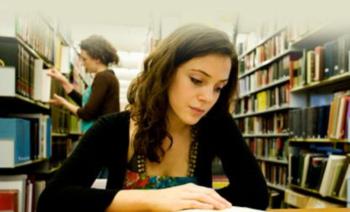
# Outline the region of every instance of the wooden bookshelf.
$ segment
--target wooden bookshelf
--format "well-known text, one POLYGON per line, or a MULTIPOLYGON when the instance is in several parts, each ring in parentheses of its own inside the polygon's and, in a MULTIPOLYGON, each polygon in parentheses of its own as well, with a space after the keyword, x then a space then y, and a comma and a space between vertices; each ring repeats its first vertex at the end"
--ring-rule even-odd
MULTIPOLYGON (((56 25, 52 25, 51 21, 43 19, 40 15, 22 16, 13 18, 13 24, 5 27, 13 27, 11 37, 5 36, 0 36, 2 51, 0 56, 7 66, 3 68, 2 80, 11 83, 3 83, 1 88, 0 97, 1 108, 0 115, 4 127, 9 122, 11 122, 13 130, 7 134, 1 134, 2 138, 8 136, 9 143, 6 147, 9 151, 0 155, 1 162, 0 172, 0 176, 7 175, 8 178, 17 177, 11 175, 22 175, 24 181, 49 180, 52 175, 59 167, 69 154, 73 147, 73 139, 78 138, 81 134, 75 129, 74 133, 70 133, 66 123, 68 119, 62 121, 62 115, 67 115, 67 111, 62 112, 61 108, 53 107, 44 101, 49 97, 49 92, 45 94, 45 98, 38 97, 33 94, 35 85, 39 85, 34 79, 37 73, 45 75, 44 69, 63 64, 62 60, 59 54, 63 54, 61 49, 54 45, 56 40, 68 48, 70 43, 66 38, 64 33, 60 32, 56 25), (52 127, 60 124, 65 121, 62 131, 59 125, 57 131, 52 127), (53 117, 51 112, 55 110, 60 112, 53 117), (14 149, 21 145, 22 150, 14 149), (33 99, 46 99, 40 101, 33 99), (64 133, 51 133, 53 132, 62 132, 64 133), (39 65, 35 66, 37 61, 39 65)), ((29 191, 24 190, 21 195, 24 196, 34 195, 37 191, 35 186, 29 191)), ((52 86, 41 90, 53 92, 55 88, 52 82, 52 86)), ((64 62, 65 67, 71 67, 72 61, 64 62)), ((36 205, 34 199, 30 204, 36 205)), ((21 202, 21 206, 27 203, 21 202)), ((69 48, 66 52, 70 52, 69 48)))
MULTIPOLYGON (((346 23, 345 25, 333 22, 323 24, 304 34, 292 43, 292 48, 304 52, 296 66, 301 73, 296 75, 296 80, 306 85, 291 88, 291 95, 302 96, 306 96, 305 105, 299 105, 296 111, 291 112, 298 112, 292 115, 291 119, 297 120, 296 124, 291 122, 290 130, 295 133, 288 140, 290 158, 289 167, 292 172, 289 187, 292 191, 302 195, 306 198, 315 199, 321 204, 333 206, 346 206, 346 200, 336 196, 331 196, 331 194, 344 195, 343 190, 345 172, 340 173, 340 166, 342 171, 347 170, 347 165, 344 159, 349 152, 350 139, 342 134, 338 133, 342 126, 338 125, 338 115, 334 115, 330 118, 330 109, 335 97, 334 93, 350 89, 350 72, 346 70, 349 66, 349 57, 348 53, 350 49, 344 44, 342 49, 338 47, 342 42, 347 43, 349 39, 343 35, 350 33, 350 25, 346 23), (305 188, 307 183, 311 176, 309 170, 324 170, 327 165, 327 175, 311 172, 316 184, 309 186, 313 188, 320 187, 320 190, 305 188), (322 54, 318 51, 318 63, 315 62, 315 47, 324 51, 322 54), (338 163, 337 169, 329 164, 338 163), (325 79, 318 81, 312 81, 324 77, 325 79), (299 184, 301 176, 305 180, 299 184), (317 64, 319 68, 317 73, 315 69, 317 64), (328 138, 328 137, 337 137, 342 139, 328 138), (301 160, 299 164, 296 160, 301 160), (318 74, 319 78, 314 76, 318 74), (338 54, 342 56, 338 58, 338 54), (313 163, 312 167, 309 163, 313 163), (342 189, 338 186, 341 185, 342 189)), ((315 207, 315 203, 313 205, 309 207, 315 207)), ((297 208, 301 205, 295 205, 297 208)))
POLYGON ((311 194, 319 198, 325 199, 329 201, 341 204, 345 204, 346 202, 346 200, 335 196, 329 196, 325 197, 321 196, 317 190, 310 189, 301 187, 297 185, 290 184, 290 188, 292 188, 298 191, 301 191, 307 194, 311 194))
POLYGON ((237 107, 233 118, 237 120, 238 125, 242 132, 246 132, 243 137, 256 159, 266 179, 268 187, 279 193, 284 193, 286 184, 288 180, 288 165, 286 149, 287 144, 287 140, 290 135, 281 123, 287 120, 286 114, 292 108, 290 98, 287 97, 289 88, 290 76, 290 55, 294 53, 294 49, 289 48, 289 42, 283 33, 287 32, 287 27, 281 27, 262 40, 239 56, 240 64, 239 77, 239 86, 242 93, 238 95, 237 107), (270 45, 280 45, 273 52, 270 45), (263 85, 256 87, 259 79, 263 85), (275 42, 281 38, 280 44, 275 42), (273 118, 273 122, 269 122, 269 118, 273 118), (254 61, 260 61, 259 65, 254 61), (269 133, 257 133, 261 131, 269 133), (260 56, 265 59, 260 60, 260 56), (273 133, 275 132, 284 132, 282 133, 273 133))

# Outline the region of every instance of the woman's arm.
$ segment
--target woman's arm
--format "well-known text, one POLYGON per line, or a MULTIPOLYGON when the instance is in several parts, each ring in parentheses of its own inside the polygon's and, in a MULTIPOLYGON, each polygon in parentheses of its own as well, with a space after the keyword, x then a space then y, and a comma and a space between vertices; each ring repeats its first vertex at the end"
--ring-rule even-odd
MULTIPOLYGON (((64 163, 54 176, 48 183, 45 189, 41 195, 38 204, 38 212, 44 212, 49 211, 53 212, 60 211, 104 211, 113 199, 118 190, 114 189, 108 189, 104 190, 91 188, 91 187, 102 167, 104 167, 111 157, 123 159, 122 151, 127 151, 127 145, 122 145, 127 142, 120 139, 121 128, 115 120, 116 118, 105 117, 97 121, 95 125, 83 136, 78 145, 70 157, 64 163), (111 150, 116 155, 110 155, 111 150)), ((115 169, 121 168, 117 163, 115 169)))
POLYGON ((48 69, 47 74, 47 75, 56 80, 61 84, 64 89, 66 93, 70 93, 74 88, 74 87, 63 74, 54 68, 50 68, 52 69, 48 69))
POLYGON ((219 131, 215 134, 218 136, 217 142, 215 146, 217 154, 221 160, 224 171, 229 180, 229 186, 225 188, 218 190, 219 193, 230 201, 235 205, 255 208, 260 209, 266 209, 268 202, 268 191, 265 179, 257 163, 255 158, 244 141, 240 132, 231 116, 227 114, 216 127, 219 131))
POLYGON ((109 75, 105 72, 101 72, 96 75, 92 85, 91 92, 91 94, 88 101, 84 106, 79 108, 77 111, 77 115, 82 119, 86 120, 90 120, 98 118, 101 114, 102 106, 105 100, 105 98, 109 88, 110 88, 109 84, 110 78, 109 80, 110 75, 109 75))
POLYGON ((69 111, 75 115, 77 115, 77 112, 79 108, 80 107, 76 105, 71 103, 64 98, 56 94, 54 94, 53 99, 51 99, 50 98, 49 103, 56 106, 62 106, 69 110, 69 111))
POLYGON ((71 97, 74 102, 80 106, 81 106, 81 98, 82 100, 81 94, 77 92, 74 88, 74 87, 62 73, 58 71, 54 68, 47 70, 47 75, 56 80, 59 82, 67 94, 71 97))

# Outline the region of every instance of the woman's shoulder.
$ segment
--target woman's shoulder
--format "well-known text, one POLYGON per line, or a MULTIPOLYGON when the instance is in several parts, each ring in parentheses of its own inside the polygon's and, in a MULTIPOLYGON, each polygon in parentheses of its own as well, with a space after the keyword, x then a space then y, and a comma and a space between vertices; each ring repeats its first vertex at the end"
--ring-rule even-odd
POLYGON ((106 80, 116 79, 116 76, 113 70, 109 69, 108 69, 104 71, 102 71, 96 74, 95 79, 95 80, 98 79, 105 81, 106 80))
POLYGON ((128 122, 130 118, 130 111, 126 110, 122 111, 113 113, 111 113, 104 115, 100 118, 99 119, 110 122, 128 122))
POLYGON ((98 118, 97 122, 96 120, 96 125, 103 125, 106 127, 116 127, 129 126, 130 112, 128 111, 122 111, 120 112, 110 113, 102 116, 98 118))

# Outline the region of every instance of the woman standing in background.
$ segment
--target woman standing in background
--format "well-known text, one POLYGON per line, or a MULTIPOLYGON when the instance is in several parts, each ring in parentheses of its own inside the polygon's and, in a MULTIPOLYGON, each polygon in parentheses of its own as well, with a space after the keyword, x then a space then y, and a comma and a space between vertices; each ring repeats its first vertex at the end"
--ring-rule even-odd
POLYGON ((69 102, 64 98, 54 93, 53 99, 50 100, 50 103, 57 106, 63 106, 82 120, 82 133, 86 132, 92 125, 97 118, 106 114, 120 111, 119 92, 119 83, 113 71, 107 67, 111 64, 118 64, 119 60, 116 50, 107 40, 100 36, 93 35, 80 42, 81 51, 80 56, 87 73, 91 73, 95 74, 92 84, 81 94, 74 89, 73 85, 69 82, 67 78, 58 71, 54 69, 49 70, 48 75, 60 82, 65 91, 73 100, 78 106, 69 102))

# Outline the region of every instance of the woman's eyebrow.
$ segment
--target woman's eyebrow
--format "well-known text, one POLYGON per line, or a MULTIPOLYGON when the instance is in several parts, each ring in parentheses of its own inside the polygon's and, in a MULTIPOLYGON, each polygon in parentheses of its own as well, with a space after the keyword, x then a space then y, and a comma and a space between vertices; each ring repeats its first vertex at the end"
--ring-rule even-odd
MULTIPOLYGON (((191 71, 193 71, 201 73, 209 78, 212 78, 212 76, 203 70, 199 69, 191 69, 191 71)), ((221 82, 225 82, 229 80, 227 79, 218 80, 221 82)))

